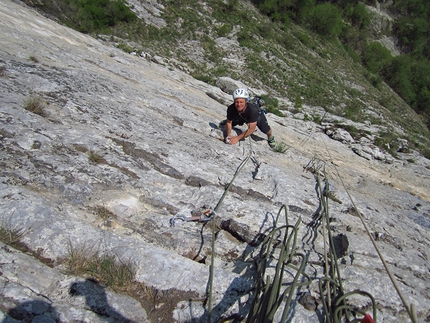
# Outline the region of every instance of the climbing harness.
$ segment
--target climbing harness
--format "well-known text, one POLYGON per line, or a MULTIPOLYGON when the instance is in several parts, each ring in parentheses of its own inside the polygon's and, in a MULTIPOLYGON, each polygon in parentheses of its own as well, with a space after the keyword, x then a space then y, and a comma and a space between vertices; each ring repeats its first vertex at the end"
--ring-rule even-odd
POLYGON ((180 214, 177 214, 169 220, 170 226, 170 227, 174 227, 178 225, 184 224, 186 222, 196 221, 201 222, 207 222, 211 220, 215 214, 215 210, 208 209, 200 214, 200 215, 188 217, 180 214))

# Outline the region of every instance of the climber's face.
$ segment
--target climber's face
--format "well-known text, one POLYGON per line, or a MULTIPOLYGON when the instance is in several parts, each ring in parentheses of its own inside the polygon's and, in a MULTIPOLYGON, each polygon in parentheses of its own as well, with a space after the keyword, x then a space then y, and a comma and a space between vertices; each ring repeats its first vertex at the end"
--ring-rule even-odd
POLYGON ((243 112, 244 108, 245 109, 247 101, 245 100, 247 99, 242 98, 238 98, 234 100, 234 102, 235 106, 238 111, 239 112, 243 112))

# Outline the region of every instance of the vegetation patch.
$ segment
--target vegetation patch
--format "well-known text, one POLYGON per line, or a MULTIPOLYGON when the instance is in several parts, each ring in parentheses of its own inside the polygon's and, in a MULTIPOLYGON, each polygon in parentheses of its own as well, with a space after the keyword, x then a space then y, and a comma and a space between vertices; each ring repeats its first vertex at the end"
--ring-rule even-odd
POLYGON ((289 149, 288 145, 283 142, 280 142, 276 144, 275 147, 272 148, 273 151, 284 154, 285 153, 289 150, 289 149))
MULTIPOLYGON (((22 240, 28 232, 28 229, 12 224, 12 219, 11 218, 7 219, 2 219, 0 223, 0 241, 6 245, 25 253, 33 256, 41 262, 50 267, 54 267, 54 260, 50 259, 43 256, 42 255, 43 250, 33 250, 28 247, 22 240)), ((9 248, 6 248, 5 251, 10 252, 9 248)))
POLYGON ((136 267, 131 260, 123 261, 119 259, 114 255, 104 254, 99 251, 96 247, 92 246, 90 247, 84 244, 79 246, 74 246, 70 243, 67 257, 64 261, 66 268, 66 272, 70 274, 93 279, 101 283, 102 285, 111 287, 115 290, 129 289, 133 286, 136 272, 136 267))
POLYGON ((104 206, 99 205, 99 206, 94 207, 92 210, 94 214, 102 219, 106 220, 109 219, 110 219, 118 217, 112 212, 104 206))
POLYGON ((381 149, 382 149, 390 153, 393 157, 397 157, 397 152, 399 148, 399 144, 397 140, 399 138, 392 132, 380 132, 378 137, 376 138, 375 139, 374 144, 381 149))
POLYGON ((29 60, 35 63, 39 63, 39 61, 35 56, 31 56, 30 55, 29 60))
POLYGON ((135 280, 136 272, 136 265, 130 260, 122 260, 112 254, 104 254, 94 247, 90 247, 84 244, 79 246, 73 246, 70 242, 68 256, 61 261, 66 267, 66 273, 79 276, 88 279, 105 287, 111 288, 115 291, 132 297, 140 302, 142 306, 146 311, 151 322, 170 323, 172 314, 178 303, 182 301, 204 301, 196 293, 181 291, 175 289, 165 290, 160 290, 152 286, 148 286, 135 280))
POLYGON ((26 232, 24 228, 16 226, 11 223, 11 220, 2 220, 0 224, 0 241, 4 243, 5 244, 20 250, 22 249, 24 244, 21 241, 26 232))
MULTIPOLYGON (((193 301, 202 302, 205 300, 194 292, 187 292, 174 289, 166 290, 161 290, 144 284, 135 280, 136 270, 135 264, 130 260, 121 260, 113 254, 103 254, 95 247, 89 247, 84 244, 79 246, 74 246, 70 243, 67 257, 58 260, 57 264, 64 265, 66 274, 76 275, 98 283, 103 286, 111 288, 115 291, 132 297, 140 302, 142 306, 146 311, 151 322, 170 323, 172 314, 178 303, 182 301, 193 301)), ((54 268, 55 262, 51 259, 45 258, 41 255, 42 251, 30 249, 22 240, 25 236, 28 230, 12 223, 11 219, 2 219, 0 222, 0 241, 6 245, 5 252, 14 252, 8 247, 11 247, 27 254, 31 255, 49 267, 54 268)))
POLYGON ((89 161, 96 164, 101 164, 106 163, 104 157, 97 153, 91 150, 88 153, 87 151, 89 161))
POLYGON ((37 96, 30 96, 32 97, 28 98, 24 105, 24 109, 35 114, 42 116, 46 116, 46 108, 47 104, 46 103, 41 97, 37 96))

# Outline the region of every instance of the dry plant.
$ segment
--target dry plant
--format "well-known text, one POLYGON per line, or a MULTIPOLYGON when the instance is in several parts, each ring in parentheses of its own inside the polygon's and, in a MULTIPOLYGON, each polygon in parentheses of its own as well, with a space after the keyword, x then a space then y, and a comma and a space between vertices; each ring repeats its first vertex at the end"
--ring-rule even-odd
POLYGON ((142 285, 142 288, 144 292, 147 299, 154 303, 160 302, 162 299, 166 298, 168 292, 160 290, 152 286, 148 286, 142 285))
POLYGON ((102 156, 92 150, 88 152, 88 157, 91 162, 98 164, 104 163, 106 162, 103 156, 102 156))
POLYGON ((25 103, 24 107, 26 110, 41 116, 45 116, 45 114, 46 102, 43 100, 38 96, 31 96, 25 103))
POLYGON ((117 217, 114 213, 109 210, 104 206, 98 205, 100 206, 97 206, 92 209, 94 214, 101 218, 105 220, 108 219, 116 218, 117 217))
POLYGON ((35 56, 31 56, 30 55, 29 60, 35 63, 39 63, 39 61, 35 56))
POLYGON ((102 254, 96 247, 89 247, 85 245, 74 246, 69 242, 69 253, 66 262, 67 271, 71 274, 94 279, 104 286, 112 287, 115 290, 127 290, 133 288, 135 283, 136 268, 134 263, 130 260, 126 261, 119 260, 115 255, 102 254))
POLYGON ((0 241, 8 245, 17 248, 15 247, 20 247, 22 243, 21 240, 27 230, 23 228, 20 228, 15 225, 12 224, 11 219, 5 220, 3 218, 0 224, 0 241))

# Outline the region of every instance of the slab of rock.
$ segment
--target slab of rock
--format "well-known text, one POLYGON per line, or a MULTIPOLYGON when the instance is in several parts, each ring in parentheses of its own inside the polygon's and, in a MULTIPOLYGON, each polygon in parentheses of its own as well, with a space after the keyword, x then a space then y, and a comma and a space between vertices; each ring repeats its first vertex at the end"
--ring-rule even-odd
MULTIPOLYGON (((316 175, 323 175, 330 183, 329 189, 342 204, 330 200, 330 227, 334 235, 345 235, 349 246, 339 254, 345 290, 363 289, 376 297, 379 317, 386 322, 410 322, 357 213, 361 213, 370 231, 386 234, 377 241, 408 302, 416 305, 419 318, 424 321, 429 315, 429 298, 430 194, 429 162, 424 157, 415 163, 394 160, 392 164, 360 157, 346 145, 331 139, 311 121, 267 115, 277 141, 285 143, 289 148, 284 155, 269 149, 264 133, 258 131, 249 139, 233 146, 224 144, 214 132, 218 123, 225 118, 227 96, 218 88, 194 79, 182 71, 126 53, 49 20, 20 4, 5 0, 0 8, 0 62, 3 71, 0 84, 0 214, 2 223, 25 230, 22 241, 42 259, 50 259, 55 268, 45 267, 29 256, 22 257, 8 246, 1 247, 3 316, 14 307, 19 315, 42 315, 48 321, 57 317, 53 310, 66 321, 79 320, 91 322, 106 321, 97 301, 103 289, 82 277, 70 277, 55 267, 59 260, 67 255, 70 244, 92 246, 101 252, 134 262, 137 267, 136 280, 161 291, 174 289, 199 295, 194 300, 182 299, 168 317, 175 321, 207 320, 207 305, 204 301, 208 287, 211 255, 214 254, 214 319, 236 314, 246 314, 252 297, 254 256, 258 253, 258 240, 273 229, 274 220, 282 205, 288 205, 288 218, 281 217, 281 225, 300 221, 297 246, 309 259, 305 269, 314 282, 309 288, 310 295, 318 295, 318 279, 324 275, 323 258, 324 244, 319 217, 321 210, 316 175), (197 210, 216 209, 216 221, 216 242, 212 251, 212 223, 188 222, 172 227, 169 220, 176 215, 192 216, 197 210), (43 113, 37 114, 24 109, 27 99, 36 97, 43 103, 43 113), (26 314, 20 309, 28 307, 29 301, 36 311, 26 314), (239 165, 252 155, 236 177, 239 165), (82 294, 88 292, 92 295, 88 304, 82 294), (231 189, 224 197, 225 190, 234 177, 231 189)), ((143 309, 138 303, 105 289, 109 315, 144 323, 150 310, 143 309)), ((293 302, 295 322, 319 322, 322 312, 320 304, 312 312, 301 306, 297 294, 293 302)))

